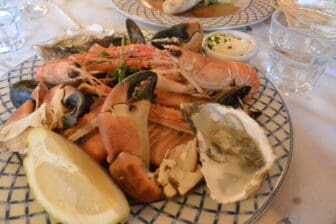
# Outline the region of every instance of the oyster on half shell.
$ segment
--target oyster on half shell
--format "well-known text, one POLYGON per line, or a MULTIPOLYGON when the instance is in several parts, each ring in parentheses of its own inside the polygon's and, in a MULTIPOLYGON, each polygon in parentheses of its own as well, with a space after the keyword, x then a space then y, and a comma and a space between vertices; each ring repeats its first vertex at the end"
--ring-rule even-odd
POLYGON ((258 123, 241 110, 223 106, 219 104, 210 103, 201 105, 193 104, 182 104, 181 109, 188 122, 197 134, 198 144, 198 148, 202 165, 201 169, 210 192, 211 198, 223 204, 230 203, 246 199, 254 196, 262 185, 266 174, 273 164, 275 157, 266 135, 258 123))

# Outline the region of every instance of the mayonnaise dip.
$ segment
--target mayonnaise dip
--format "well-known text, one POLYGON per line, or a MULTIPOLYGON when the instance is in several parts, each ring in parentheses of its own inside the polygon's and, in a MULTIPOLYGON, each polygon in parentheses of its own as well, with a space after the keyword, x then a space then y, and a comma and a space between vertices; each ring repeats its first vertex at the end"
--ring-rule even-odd
POLYGON ((216 33, 216 34, 209 36, 206 41, 206 45, 208 49, 219 55, 236 56, 243 56, 250 53, 252 51, 256 48, 256 43, 246 38, 240 36, 236 36, 231 34, 226 34, 216 33))

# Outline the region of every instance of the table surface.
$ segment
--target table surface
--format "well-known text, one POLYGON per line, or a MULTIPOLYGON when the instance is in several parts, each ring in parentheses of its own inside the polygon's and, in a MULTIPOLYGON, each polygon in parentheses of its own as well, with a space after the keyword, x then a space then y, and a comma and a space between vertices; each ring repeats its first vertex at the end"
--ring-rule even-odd
MULTIPOLYGON (((294 134, 294 152, 290 168, 280 191, 270 206, 259 219, 256 223, 297 224, 315 224, 319 223, 330 224, 336 224, 336 119, 336 63, 332 63, 311 94, 303 97, 283 96, 290 113, 294 134)), ((113 8, 110 0, 96 0, 94 6, 90 0, 55 0, 48 3, 49 13, 39 19, 23 21, 24 36, 26 41, 24 47, 15 52, 0 55, 0 76, 3 77, 7 71, 34 54, 32 50, 33 45, 56 37, 67 29, 76 26, 86 27, 93 24, 99 24, 106 28, 121 32, 126 30, 124 26, 126 17, 113 8)), ((269 19, 258 24, 253 25, 249 34, 255 37, 260 48, 260 52, 252 63, 266 72, 269 47, 268 40, 269 19)), ((139 22, 140 27, 147 30, 157 30, 161 28, 139 22)))

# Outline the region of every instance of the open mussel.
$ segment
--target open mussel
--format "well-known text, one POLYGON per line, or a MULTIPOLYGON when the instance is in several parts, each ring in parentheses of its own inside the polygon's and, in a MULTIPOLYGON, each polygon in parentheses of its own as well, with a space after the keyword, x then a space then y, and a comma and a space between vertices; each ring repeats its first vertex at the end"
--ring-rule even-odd
POLYGON ((66 128, 71 127, 72 127, 78 122, 78 118, 83 115, 88 106, 87 99, 83 93, 79 90, 74 87, 70 86, 65 86, 65 93, 66 93, 63 100, 63 105, 70 111, 66 113, 65 112, 63 119, 63 123, 66 128))

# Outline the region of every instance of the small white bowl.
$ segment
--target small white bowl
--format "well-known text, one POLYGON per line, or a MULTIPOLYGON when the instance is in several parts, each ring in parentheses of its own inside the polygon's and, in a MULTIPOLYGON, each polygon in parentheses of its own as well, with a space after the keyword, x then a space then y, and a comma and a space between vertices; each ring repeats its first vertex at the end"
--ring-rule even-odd
MULTIPOLYGON (((241 61, 248 62, 257 56, 258 52, 258 47, 256 42, 254 38, 251 36, 243 32, 234 30, 220 30, 222 31, 218 31, 212 32, 206 35, 205 36, 202 43, 203 51, 204 49, 205 54, 211 57, 223 60, 232 61, 232 60, 237 61, 241 61), (235 55, 225 54, 225 52, 219 53, 216 52, 210 49, 208 45, 208 39, 218 34, 221 35, 226 34, 224 35, 232 36, 243 39, 245 39, 249 42, 249 46, 243 53, 242 51, 243 55, 235 55)), ((227 52, 231 51, 232 53, 232 48, 230 48, 227 52)))

